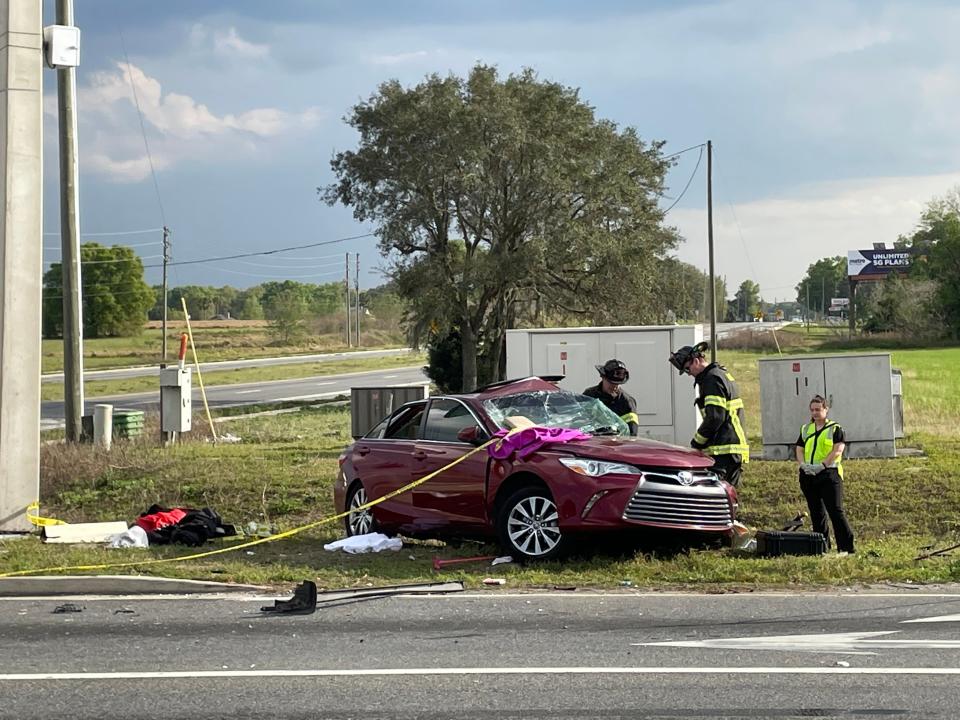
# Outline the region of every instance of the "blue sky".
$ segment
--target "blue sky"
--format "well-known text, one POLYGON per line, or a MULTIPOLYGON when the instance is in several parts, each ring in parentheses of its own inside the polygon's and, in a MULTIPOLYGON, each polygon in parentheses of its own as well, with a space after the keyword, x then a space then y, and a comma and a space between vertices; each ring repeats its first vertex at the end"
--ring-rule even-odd
MULTIPOLYGON (((822 257, 897 239, 914 225, 926 201, 960 183, 960 141, 955 124, 960 106, 960 7, 951 2, 803 2, 570 2, 327 2, 320 0, 80 0, 75 17, 84 34, 79 86, 82 232, 100 233, 157 228, 165 222, 173 230, 174 260, 189 260, 329 240, 368 232, 345 208, 319 203, 314 189, 331 181, 329 161, 334 152, 354 146, 356 139, 341 117, 390 77, 412 86, 430 72, 465 74, 477 60, 497 65, 504 74, 530 66, 545 78, 576 87, 601 116, 637 128, 643 138, 665 140, 668 153, 712 139, 715 147, 714 206, 717 268, 732 289, 747 277, 760 283, 765 300, 790 298, 807 265, 822 257), (136 86, 159 188, 158 203, 130 84, 136 86)), ((170 283, 249 286, 272 278, 322 282, 338 279, 344 252, 361 253, 363 287, 381 283, 374 237, 281 256, 174 267, 170 283)), ((707 265, 704 161, 688 192, 667 217, 686 238, 676 255, 705 269, 707 265)), ((58 229, 55 75, 46 72, 45 231, 58 229)), ((134 243, 147 264, 157 263, 159 233, 85 239, 134 243)), ((695 168, 698 152, 684 154, 670 176, 670 196, 679 193, 695 168)), ((57 260, 58 237, 47 236, 45 260, 57 260)), ((150 268, 147 281, 159 282, 159 270, 150 268)), ((51 23, 53 0, 44 0, 51 23)))

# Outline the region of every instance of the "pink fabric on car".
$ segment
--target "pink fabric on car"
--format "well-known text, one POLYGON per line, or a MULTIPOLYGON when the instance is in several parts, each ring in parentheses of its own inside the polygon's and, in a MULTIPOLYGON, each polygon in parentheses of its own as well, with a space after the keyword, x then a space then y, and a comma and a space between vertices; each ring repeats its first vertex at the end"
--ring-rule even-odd
POLYGON ((541 427, 537 426, 513 432, 501 430, 494 435, 501 438, 499 442, 489 445, 488 450, 490 456, 496 459, 509 459, 515 452, 518 459, 524 459, 546 445, 588 439, 592 436, 575 429, 541 427))

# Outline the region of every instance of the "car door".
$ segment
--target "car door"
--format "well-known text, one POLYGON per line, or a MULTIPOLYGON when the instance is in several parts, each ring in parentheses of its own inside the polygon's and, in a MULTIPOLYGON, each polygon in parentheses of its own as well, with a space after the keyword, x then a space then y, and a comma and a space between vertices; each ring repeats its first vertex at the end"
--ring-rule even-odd
MULTIPOLYGON (((385 422, 378 425, 366 436, 358 440, 354 445, 352 461, 357 476, 362 482, 370 500, 381 497, 411 482, 416 465, 413 459, 416 442, 420 436, 426 401, 407 404, 400 408, 385 422)), ((372 508, 373 515, 381 525, 388 528, 408 525, 413 519, 412 505, 409 493, 403 493, 372 508)))
MULTIPOLYGON (((432 478, 412 491, 412 503, 418 527, 422 529, 437 529, 448 527, 478 528, 486 525, 485 496, 489 454, 482 449, 451 468, 432 478)), ((422 437, 413 444, 414 477, 421 477, 440 469, 474 449, 475 445, 458 439, 458 433, 469 428, 476 428, 478 440, 486 440, 488 435, 468 406, 460 400, 452 398, 434 398, 429 401, 422 437)))

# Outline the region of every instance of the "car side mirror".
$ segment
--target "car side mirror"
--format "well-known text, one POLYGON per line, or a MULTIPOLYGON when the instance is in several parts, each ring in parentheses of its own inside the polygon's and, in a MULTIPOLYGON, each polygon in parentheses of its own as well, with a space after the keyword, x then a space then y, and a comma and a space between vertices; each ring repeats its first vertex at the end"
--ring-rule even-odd
POLYGON ((472 426, 461 429, 456 436, 458 441, 475 445, 482 444, 483 440, 480 430, 477 426, 472 426))

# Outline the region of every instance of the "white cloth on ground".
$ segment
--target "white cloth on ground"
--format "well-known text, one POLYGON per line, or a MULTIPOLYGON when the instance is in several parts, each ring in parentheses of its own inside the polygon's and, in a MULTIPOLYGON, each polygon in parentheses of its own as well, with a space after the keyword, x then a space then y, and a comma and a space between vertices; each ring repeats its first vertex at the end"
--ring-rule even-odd
POLYGON ((370 552, 379 552, 383 550, 399 551, 403 544, 401 538, 391 538, 381 533, 370 533, 362 535, 356 535, 323 545, 325 550, 330 551, 342 550, 351 554, 360 554, 370 552))
POLYGON ((110 543, 110 548, 137 547, 149 547, 149 541, 145 530, 138 525, 134 525, 124 532, 112 536, 110 543))

